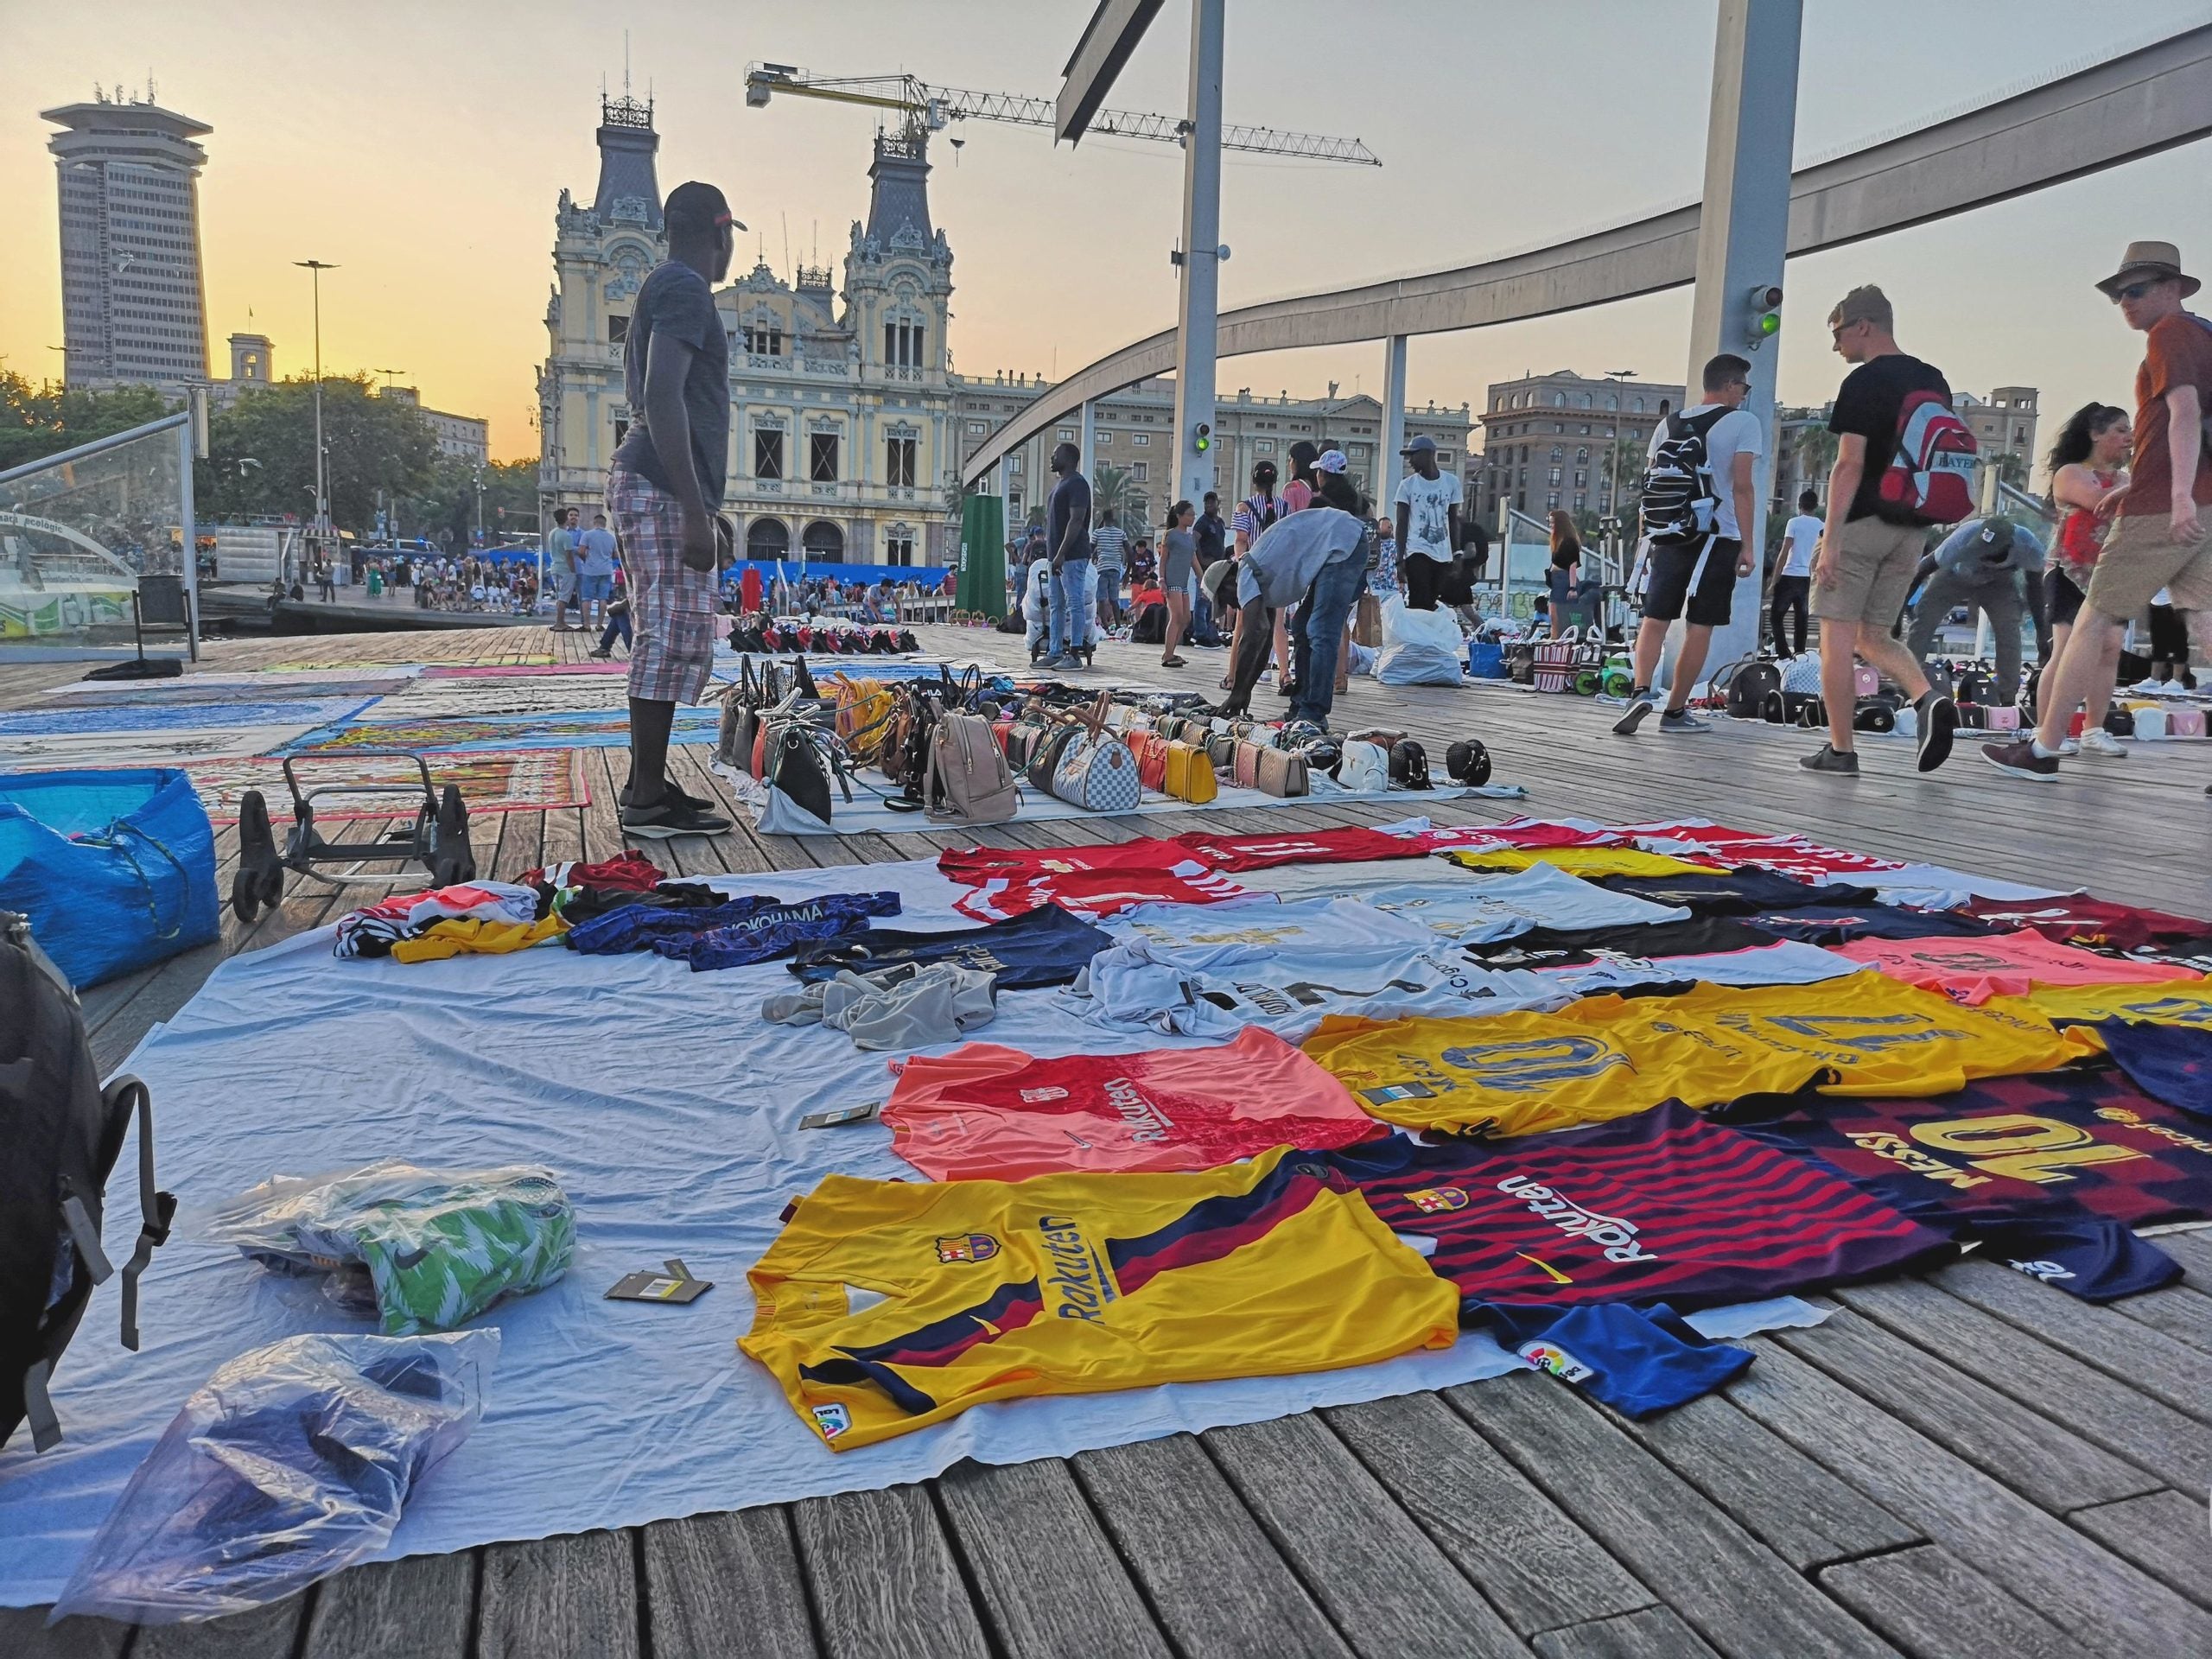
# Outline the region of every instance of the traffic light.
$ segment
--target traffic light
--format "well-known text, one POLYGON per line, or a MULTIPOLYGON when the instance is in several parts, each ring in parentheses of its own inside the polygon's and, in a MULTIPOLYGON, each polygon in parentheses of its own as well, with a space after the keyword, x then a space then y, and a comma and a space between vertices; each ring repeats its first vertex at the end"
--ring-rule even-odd
POLYGON ((1209 423, 1201 422, 1195 423, 1194 435, 1194 449, 1200 454, 1209 453, 1211 447, 1211 427, 1209 423))
POLYGON ((1749 296, 1749 313, 1746 328, 1746 343, 1754 351, 1777 334, 1781 325, 1779 313, 1783 296, 1783 289, 1778 284, 1759 283, 1751 287, 1749 296))

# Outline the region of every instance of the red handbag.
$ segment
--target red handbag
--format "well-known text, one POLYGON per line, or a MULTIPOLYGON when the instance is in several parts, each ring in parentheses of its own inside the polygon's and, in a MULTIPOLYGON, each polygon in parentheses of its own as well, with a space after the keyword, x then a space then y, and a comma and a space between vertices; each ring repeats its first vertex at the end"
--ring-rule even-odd
POLYGON ((1165 792, 1168 751, 1167 741, 1155 732, 1131 730, 1123 734, 1123 740, 1130 749, 1137 763, 1138 779, 1141 787, 1156 793, 1165 792))

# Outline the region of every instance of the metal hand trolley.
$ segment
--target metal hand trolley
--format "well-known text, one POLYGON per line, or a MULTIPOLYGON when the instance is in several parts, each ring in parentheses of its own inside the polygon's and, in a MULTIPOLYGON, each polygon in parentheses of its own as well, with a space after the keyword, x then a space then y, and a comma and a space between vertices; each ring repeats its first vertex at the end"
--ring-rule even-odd
POLYGON ((357 750, 340 755, 287 757, 282 763, 284 779, 292 800, 294 821, 280 853, 262 791, 245 791, 239 805, 240 862, 232 886, 231 906, 240 922, 251 924, 261 910, 281 904, 287 869, 329 883, 390 883, 410 864, 419 864, 429 873, 433 887, 445 887, 474 880, 476 868, 468 834, 467 810, 457 785, 436 789, 423 755, 404 750, 357 750), (368 842, 337 844, 326 841, 315 827, 314 802, 322 798, 413 793, 419 788, 420 800, 412 827, 392 829, 368 842), (302 787, 295 761, 327 762, 379 758, 411 760, 419 779, 392 783, 331 783, 302 787), (398 867, 379 871, 362 868, 372 863, 398 867))

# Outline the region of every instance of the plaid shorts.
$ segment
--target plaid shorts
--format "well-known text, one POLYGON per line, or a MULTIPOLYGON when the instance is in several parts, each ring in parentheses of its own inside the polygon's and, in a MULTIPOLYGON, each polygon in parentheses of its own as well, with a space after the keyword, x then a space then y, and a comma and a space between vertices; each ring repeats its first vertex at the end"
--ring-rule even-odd
POLYGON ((634 631, 628 678, 628 696, 640 700, 697 702, 708 682, 720 608, 714 572, 693 570, 683 564, 681 512, 677 499, 632 471, 618 467, 609 470, 606 498, 608 512, 623 551, 634 631))

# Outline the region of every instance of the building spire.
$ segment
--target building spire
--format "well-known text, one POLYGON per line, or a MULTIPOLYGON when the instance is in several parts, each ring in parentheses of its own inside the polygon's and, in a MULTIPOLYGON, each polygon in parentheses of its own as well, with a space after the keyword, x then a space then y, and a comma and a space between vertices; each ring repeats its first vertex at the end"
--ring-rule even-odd
POLYGON ((619 99, 601 96, 601 122, 595 137, 601 155, 600 175, 592 207, 604 223, 620 218, 642 222, 657 232, 662 229, 662 199, 657 178, 656 159, 658 139, 653 125, 652 99, 637 100, 630 94, 626 33, 625 92, 619 99))
POLYGON ((887 245, 902 231, 910 227, 925 245, 933 238, 925 183, 931 168, 926 156, 927 134, 915 127, 894 135, 880 131, 875 135, 874 159, 869 170, 871 199, 865 234, 887 245))

